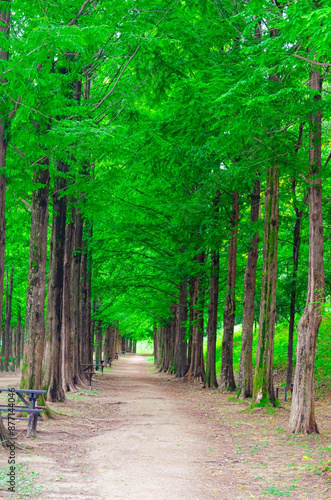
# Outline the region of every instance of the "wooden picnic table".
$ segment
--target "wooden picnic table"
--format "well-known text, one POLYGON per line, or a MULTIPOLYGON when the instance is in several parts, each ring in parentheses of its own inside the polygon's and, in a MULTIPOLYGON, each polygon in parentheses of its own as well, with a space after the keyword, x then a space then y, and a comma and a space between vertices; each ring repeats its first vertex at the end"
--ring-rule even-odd
POLYGON ((2 416, 3 419, 28 420, 27 437, 30 437, 30 432, 32 437, 36 437, 37 424, 38 418, 42 421, 39 415, 46 407, 40 407, 36 406, 37 401, 39 396, 46 393, 46 390, 24 389, 21 388, 13 390, 8 388, 0 388, 0 392, 9 392, 16 395, 24 404, 20 406, 15 405, 12 409, 7 405, 0 405, 0 410, 12 410, 16 412, 26 412, 29 414, 29 418, 23 417, 14 417, 2 416), (28 402, 25 398, 24 395, 28 396, 28 402))

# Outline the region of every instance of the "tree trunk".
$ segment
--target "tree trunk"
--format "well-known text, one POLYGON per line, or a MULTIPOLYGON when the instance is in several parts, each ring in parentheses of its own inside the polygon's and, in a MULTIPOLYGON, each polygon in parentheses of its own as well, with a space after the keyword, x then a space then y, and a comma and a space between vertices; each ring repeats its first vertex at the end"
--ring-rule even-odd
POLYGON ((179 304, 177 306, 177 321, 176 328, 177 332, 176 339, 176 377, 182 377, 186 374, 187 370, 187 344, 185 340, 186 332, 186 328, 185 323, 187 320, 187 281, 183 280, 180 284, 179 304))
MULTIPOLYGON (((87 243, 85 238, 82 242, 81 264, 80 273, 80 287, 79 302, 80 314, 79 316, 80 326, 79 330, 80 334, 80 340, 79 344, 80 352, 80 365, 88 364, 89 352, 89 327, 87 319, 87 252, 87 243)), ((86 224, 84 224, 85 228, 86 230, 86 224)))
MULTIPOLYGON (((28 283, 26 310, 26 318, 27 342, 24 355, 24 363, 22 371, 22 376, 21 387, 31 389, 42 389, 43 369, 44 340, 45 336, 45 303, 46 281, 47 239, 48 217, 48 200, 49 170, 44 168, 40 165, 38 169, 34 173, 34 182, 44 186, 33 192, 31 220, 30 249, 28 283)), ((49 163, 47 158, 44 163, 49 163)))
POLYGON ((169 339, 169 367, 168 369, 169 373, 175 373, 176 371, 175 349, 176 335, 176 305, 172 305, 171 308, 170 327, 169 334, 170 332, 169 339))
POLYGON ((96 329, 95 338, 96 336, 95 343, 95 359, 96 365, 99 365, 100 361, 102 358, 102 323, 103 322, 99 321, 96 324, 96 329))
POLYGON ((74 391, 75 387, 73 383, 72 358, 71 322, 71 302, 70 298, 71 282, 72 259, 73 243, 73 222, 71 222, 66 226, 65 233, 64 264, 63 295, 63 310, 62 333, 63 340, 62 359, 62 370, 63 386, 64 392, 70 391, 74 391))
POLYGON ((82 238, 82 231, 83 227, 82 220, 82 216, 78 208, 76 206, 73 210, 73 222, 74 226, 73 237, 73 251, 71 275, 71 299, 70 303, 71 321, 71 345, 72 351, 71 355, 72 363, 73 381, 74 385, 81 384, 82 382, 80 374, 80 325, 80 285, 82 238))
POLYGON ((295 312, 296 297, 297 285, 297 275, 299 260, 299 252, 301 241, 301 237, 300 233, 303 210, 299 211, 296 205, 295 200, 295 180, 293 180, 292 185, 292 189, 294 196, 294 207, 296 215, 296 219, 294 228, 293 243, 293 265, 292 280, 290 304, 290 316, 289 329, 288 352, 288 359, 287 370, 286 385, 291 386, 293 375, 293 338, 294 334, 295 312))
MULTIPOLYGON (((190 366, 186 376, 190 378, 197 378, 204 382, 205 371, 204 370, 203 345, 203 335, 204 331, 203 322, 204 293, 203 286, 203 275, 202 274, 198 277, 194 278, 193 299, 193 318, 192 337, 191 360, 190 366)), ((201 264, 203 264, 206 256, 202 254, 195 257, 195 259, 201 264)))
POLYGON ((18 370, 20 367, 20 363, 22 351, 22 338, 21 319, 20 306, 18 305, 17 325, 16 328, 16 342, 17 342, 16 346, 17 366, 18 370))
MULTIPOLYGON (((322 115, 320 110, 311 116, 309 163, 309 187, 308 192, 309 214, 309 262, 307 299, 305 309, 298 325, 298 342, 296 351, 297 357, 289 427, 291 432, 318 433, 318 429, 315 417, 315 401, 314 372, 317 336, 321 322, 321 306, 324 299, 325 285, 323 258, 323 227, 322 204, 321 153, 321 129, 322 115)), ((310 89, 320 92, 314 96, 314 101, 321 100, 322 82, 321 72, 317 69, 311 71, 309 81, 310 89)))
MULTIPOLYGON (((86 305, 87 313, 86 320, 87 324, 88 340, 88 354, 87 363, 93 363, 93 337, 94 333, 92 330, 92 325, 91 308, 92 304, 91 301, 92 289, 91 291, 92 283, 92 252, 88 245, 87 250, 87 301, 86 305)), ((93 230, 92 224, 90 224, 89 236, 92 238, 92 228, 93 230)))
POLYGON ((210 297, 208 325, 207 330, 208 334, 207 355, 205 382, 205 386, 210 388, 213 387, 217 388, 218 384, 216 378, 216 349, 217 327, 218 300, 219 284, 219 252, 213 251, 212 250, 211 261, 210 297))
POLYGON ((5 329, 5 371, 9 371, 9 359, 11 356, 13 364, 12 347, 12 338, 10 326, 11 321, 12 309, 12 304, 13 282, 14 268, 12 268, 10 277, 10 279, 7 272, 7 295, 6 306, 5 329), (9 284, 8 282, 9 279, 9 284))
POLYGON ((57 166, 58 174, 54 184, 53 207, 52 235, 51 239, 52 257, 50 264, 47 311, 47 335, 50 339, 50 358, 45 362, 50 365, 48 370, 44 369, 47 374, 45 382, 45 389, 48 388, 47 399, 55 402, 59 402, 63 401, 65 396, 63 388, 62 371, 63 328, 63 299, 64 277, 64 263, 67 203, 66 197, 60 196, 63 192, 66 186, 66 180, 60 175, 68 170, 66 166, 59 161, 57 166))
POLYGON ((262 286, 260 310, 259 333, 253 388, 253 402, 270 402, 274 404, 275 398, 273 380, 273 355, 276 307, 277 264, 278 231, 279 223, 279 171, 278 167, 274 166, 267 170, 265 193, 265 211, 264 226, 263 259, 262 286))
MULTIPOLYGON (((244 279, 244 290, 243 313, 241 357, 240 362, 239 381, 238 386, 240 390, 240 398, 245 398, 252 397, 253 391, 252 351, 253 337, 254 311, 254 305, 256 289, 256 273, 258 253, 259 234, 257 230, 253 236, 250 243, 250 247, 248 253, 244 279)), ((254 185, 251 195, 251 205, 250 220, 253 224, 259 221, 260 199, 260 189, 261 183, 258 179, 254 185)))
POLYGON ((111 346, 113 333, 113 329, 111 326, 107 326, 105 329, 104 351, 104 360, 105 364, 109 362, 108 361, 109 357, 111 357, 111 346))
MULTIPOLYGON (((2 319, 3 299, 4 271, 5 267, 5 232, 6 228, 5 211, 5 199, 6 183, 5 176, 6 158, 9 136, 7 112, 8 112, 4 104, 6 100, 2 98, 1 103, 0 136, 0 330, 1 328, 2 319)), ((4 0, 3 5, 8 5, 8 9, 0 10, 0 23, 1 21, 0 31, 1 35, 7 38, 10 32, 10 12, 11 0, 4 0)), ((1 410, 0 412, 0 441, 4 441, 8 436, 1 418, 1 410)), ((8 61, 10 55, 0 47, 0 60, 4 61, 8 61)), ((4 350, 2 347, 2 357, 4 350)))
POLYGON ((133 342, 133 353, 136 353, 137 343, 135 342, 133 342))
POLYGON ((229 247, 227 287, 223 320, 224 324, 224 330, 222 343, 221 380, 221 389, 224 389, 232 391, 236 388, 233 369, 233 340, 235 320, 235 293, 236 277, 237 255, 237 239, 239 215, 239 202, 238 193, 234 192, 232 196, 231 237, 229 247))

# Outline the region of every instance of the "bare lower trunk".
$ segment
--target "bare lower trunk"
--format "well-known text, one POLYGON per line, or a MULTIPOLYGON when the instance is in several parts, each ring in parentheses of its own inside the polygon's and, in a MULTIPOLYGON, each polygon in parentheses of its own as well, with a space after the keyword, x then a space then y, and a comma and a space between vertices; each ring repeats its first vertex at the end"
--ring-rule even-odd
MULTIPOLYGON (((254 311, 254 305, 256 289, 256 271, 258 255, 258 250, 259 234, 257 231, 252 238, 247 258, 244 281, 244 302, 242 328, 242 341, 240 365, 239 380, 238 386, 240 390, 240 398, 245 398, 252 397, 253 391, 252 351, 253 337, 254 311)), ((260 197, 260 180, 255 182, 251 197, 251 205, 250 220, 253 224, 259 221, 260 197)))
MULTIPOLYGON (((297 357, 291 411, 289 425, 290 431, 294 433, 303 432, 308 434, 319 432, 315 418, 315 402, 314 373, 317 337, 321 321, 321 305, 324 299, 325 285, 323 258, 323 225, 322 202, 322 180, 320 176, 321 168, 321 126, 322 116, 319 110, 315 115, 311 117, 309 164, 310 164, 308 197, 309 209, 309 263, 307 300, 304 312, 298 324, 298 342, 296 351, 297 357)), ((322 79, 319 69, 310 72, 310 89, 318 91, 314 98, 317 102, 321 99, 322 79)))
MULTIPOLYGON (((189 378, 197 378, 204 382, 204 376, 205 376, 203 352, 203 336, 204 330, 203 315, 204 301, 203 278, 202 268, 201 271, 201 275, 193 280, 193 302, 192 306, 193 316, 192 339, 191 356, 191 362, 186 376, 189 378)), ((203 264, 206 256, 202 254, 194 258, 201 264, 203 264)))
POLYGON ((111 348, 113 333, 113 328, 110 326, 106 326, 105 329, 104 349, 104 359, 105 365, 108 361, 108 360, 111 356, 111 348))
POLYGON ((262 288, 261 294, 260 315, 258 344, 254 378, 253 395, 253 402, 270 402, 274 404, 275 398, 273 380, 273 355, 276 309, 277 260, 279 213, 279 168, 275 166, 268 169, 267 173, 265 193, 265 213, 264 226, 263 259, 262 288))
MULTIPOLYGON (((297 275, 299 260, 299 251, 301 242, 301 238, 300 231, 302 218, 303 214, 303 210, 299 211, 296 205, 294 199, 294 207, 296 215, 295 228, 294 226, 293 249, 293 261, 292 284, 291 288, 290 311, 289 333, 288 348, 288 359, 287 370, 286 385, 289 386, 291 385, 293 376, 293 338, 294 334, 295 312, 296 299, 297 283, 297 275)), ((295 196, 295 181, 293 181, 292 186, 292 190, 295 196)))
POLYGON ((186 374, 187 368, 187 344, 185 340, 186 333, 187 309, 187 281, 182 281, 180 284, 180 288, 179 303, 177 306, 177 320, 176 327, 177 331, 176 340, 176 377, 182 377, 186 374))
POLYGON ((101 359, 102 359, 102 322, 98 321, 96 325, 95 341, 95 360, 97 365, 99 364, 101 359))
POLYGON ((44 337, 45 339, 45 302, 46 280, 47 240, 48 216, 48 198, 49 170, 45 169, 40 166, 34 175, 34 181, 44 186, 33 192, 31 220, 29 271, 26 310, 26 327, 28 340, 25 348, 21 387, 31 389, 42 389, 43 371, 44 337))
MULTIPOLYGON (((51 241, 52 249, 52 257, 50 265, 50 275, 48 289, 48 299, 47 322, 48 330, 47 335, 50 339, 50 359, 46 360, 50 364, 49 377, 45 381, 45 389, 48 388, 48 399, 54 402, 59 402, 63 401, 65 396, 63 388, 62 371, 63 328, 63 293, 64 271, 65 236, 66 228, 66 214, 67 204, 66 197, 60 197, 66 185, 66 180, 59 176, 56 180, 54 185, 52 235, 51 241)), ((68 170, 64 164, 58 163, 58 173, 64 172, 68 170)))
POLYGON ((74 391, 75 387, 73 383, 72 358, 71 322, 71 304, 70 297, 72 258, 73 242, 73 223, 71 222, 66 226, 65 235, 64 264, 63 297, 63 310, 62 333, 63 340, 62 357, 62 375, 64 392, 70 391, 74 391))
POLYGON ((80 374, 80 328, 80 283, 81 261, 82 239, 82 216, 78 208, 76 206, 73 211, 73 221, 74 225, 73 240, 73 251, 71 275, 71 290, 70 294, 71 298, 70 304, 71 320, 71 353, 73 380, 74 385, 79 384, 82 382, 80 374))
POLYGON ((79 345, 80 361, 80 365, 84 365, 88 363, 89 353, 89 330, 87 308, 87 243, 85 239, 82 243, 81 263, 80 276, 80 285, 79 304, 80 312, 79 316, 80 320, 80 340, 79 345))
POLYGON ((220 385, 221 389, 231 390, 235 390, 236 386, 234 377, 233 366, 233 340, 235 321, 235 293, 236 277, 237 255, 237 239, 239 215, 239 204, 238 193, 234 192, 232 196, 231 237, 229 247, 227 287, 223 320, 224 324, 224 330, 222 344, 221 380, 220 385))
POLYGON ((218 300, 219 282, 219 252, 213 251, 211 258, 211 268, 210 291, 210 295, 209 312, 207 332, 208 332, 207 356, 205 380, 205 386, 210 388, 213 387, 219 387, 216 378, 216 349, 217 327, 218 300))
POLYGON ((21 319, 20 306, 18 306, 17 324, 16 329, 16 343, 17 341, 16 348, 17 364, 17 368, 20 368, 20 363, 22 351, 22 338, 21 319))
POLYGON ((12 355, 11 351, 12 341, 10 332, 11 314, 12 303, 13 283, 13 278, 14 269, 11 270, 10 280, 8 284, 9 277, 7 272, 7 287, 6 308, 5 327, 4 336, 4 340, 5 348, 4 352, 5 362, 5 371, 9 371, 9 359, 12 355))
POLYGON ((175 348, 176 346, 176 325, 177 321, 176 314, 176 305, 172 305, 171 308, 170 328, 169 343, 169 366, 168 371, 171 373, 175 373, 176 371, 175 348))

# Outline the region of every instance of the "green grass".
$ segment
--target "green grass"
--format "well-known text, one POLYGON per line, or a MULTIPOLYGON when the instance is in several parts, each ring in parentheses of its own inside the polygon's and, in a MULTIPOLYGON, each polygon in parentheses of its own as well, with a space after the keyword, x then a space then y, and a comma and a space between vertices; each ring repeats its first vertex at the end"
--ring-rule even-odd
MULTIPOLYGON (((42 498, 42 486, 37 483, 38 477, 38 473, 29 470, 27 465, 23 466, 22 464, 17 463, 15 472, 16 478, 15 498, 42 498)), ((7 490, 8 486, 7 479, 7 475, 10 470, 8 465, 4 466, 0 466, 0 484, 1 488, 7 490)), ((12 497, 13 493, 8 491, 8 497, 1 497, 10 500, 12 497)))

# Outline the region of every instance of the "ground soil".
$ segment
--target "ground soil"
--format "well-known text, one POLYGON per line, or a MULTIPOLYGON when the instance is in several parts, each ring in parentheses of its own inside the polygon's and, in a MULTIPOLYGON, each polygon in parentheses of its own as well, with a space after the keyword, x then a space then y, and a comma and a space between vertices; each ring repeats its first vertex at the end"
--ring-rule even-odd
MULTIPOLYGON (((114 363, 111 369, 95 376, 91 391, 86 388, 69 395, 64 403, 49 405, 61 416, 38 424, 38 437, 33 441, 25 437, 26 422, 17 423, 18 443, 29 448, 16 449, 18 466, 15 495, 6 491, 5 467, 8 457, 8 450, 0 450, 0 498, 15 500, 19 498, 66 499, 90 500, 94 499, 191 500, 233 500, 245 498, 269 499, 280 496, 296 499, 310 499, 315 500, 331 498, 331 477, 325 465, 330 459, 331 401, 317 401, 317 414, 321 435, 295 436, 286 433, 290 402, 283 403, 281 409, 261 408, 247 413, 248 403, 238 401, 234 395, 220 394, 218 390, 203 389, 201 385, 156 372, 145 356, 125 355, 114 363)), ((10 374, 0 378, 0 387, 19 386, 19 378, 10 374)), ((5 401, 3 393, 0 401, 5 401)))

